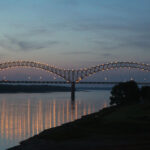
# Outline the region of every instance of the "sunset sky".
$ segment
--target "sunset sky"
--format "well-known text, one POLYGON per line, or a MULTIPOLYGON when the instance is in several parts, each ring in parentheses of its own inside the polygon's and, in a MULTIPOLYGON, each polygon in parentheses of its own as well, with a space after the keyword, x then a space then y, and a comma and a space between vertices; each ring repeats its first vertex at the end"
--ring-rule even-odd
POLYGON ((103 0, 0 0, 0 62, 11 60, 31 60, 38 61, 63 67, 77 67, 99 64, 103 62, 117 61, 128 61, 149 62, 150 54, 150 0, 111 0, 113 1, 103 0))

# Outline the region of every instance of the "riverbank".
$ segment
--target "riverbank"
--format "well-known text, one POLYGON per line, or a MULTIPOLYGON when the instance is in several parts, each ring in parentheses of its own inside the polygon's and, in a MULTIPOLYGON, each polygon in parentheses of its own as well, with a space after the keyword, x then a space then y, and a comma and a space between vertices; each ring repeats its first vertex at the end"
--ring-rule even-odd
POLYGON ((150 103, 146 103, 142 104, 137 104, 128 106, 116 107, 117 106, 106 108, 96 113, 91 114, 83 117, 77 120, 52 129, 48 129, 33 137, 21 142, 20 145, 9 149, 10 150, 47 150, 51 149, 62 150, 76 150, 76 149, 96 150, 100 149, 105 150, 117 150, 115 149, 124 150, 149 150, 150 148, 150 103))
MULTIPOLYGON (((70 92, 71 90, 72 89, 68 86, 50 85, 31 85, 33 84, 29 85, 18 85, 4 84, 0 84, 0 93, 41 93, 56 92, 70 92)), ((96 87, 97 88, 91 87, 78 87, 77 86, 76 91, 81 91, 96 90, 111 90, 111 88, 109 87, 98 87, 100 88, 96 87)))
POLYGON ((0 86, 0 93, 39 93, 54 92, 61 92, 70 91, 71 89, 70 87, 64 86, 60 86, 44 85, 14 85, 8 84, 4 85, 2 83, 0 86))

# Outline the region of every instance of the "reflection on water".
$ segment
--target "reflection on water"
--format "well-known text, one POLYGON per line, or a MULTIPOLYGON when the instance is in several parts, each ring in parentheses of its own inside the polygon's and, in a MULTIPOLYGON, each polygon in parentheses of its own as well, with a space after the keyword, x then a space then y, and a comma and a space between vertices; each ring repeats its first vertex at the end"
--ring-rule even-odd
POLYGON ((27 136, 36 134, 45 129, 58 126, 66 122, 72 121, 78 118, 83 115, 89 114, 94 111, 94 105, 83 103, 79 101, 75 102, 74 106, 72 105, 70 101, 65 101, 59 102, 55 100, 50 101, 45 105, 43 105, 42 100, 40 100, 36 103, 34 107, 32 109, 31 105, 33 105, 30 99, 28 100, 27 100, 25 105, 28 107, 22 107, 22 104, 19 104, 13 107, 9 107, 13 105, 15 105, 10 101, 2 100, 0 104, 1 116, 0 124, 1 126, 1 136, 2 138, 11 139, 18 139, 23 138, 27 136), (83 109, 80 108, 83 106, 83 109))
MULTIPOLYGON (((0 102, 0 146, 4 148, 1 149, 9 148, 7 147, 13 146, 18 142, 29 137, 34 135, 37 134, 45 129, 55 127, 67 122, 69 122, 81 117, 82 116, 96 111, 101 108, 106 107, 107 107, 108 101, 104 100, 96 99, 96 97, 93 99, 88 99, 90 96, 89 97, 84 99, 83 96, 82 92, 77 95, 81 98, 78 99, 77 97, 76 101, 72 101, 68 99, 69 95, 67 93, 64 97, 63 93, 59 94, 55 93, 51 94, 45 94, 47 95, 41 94, 31 94, 19 94, 1 95, 0 102)), ((87 95, 92 95, 92 92, 86 92, 87 95)))

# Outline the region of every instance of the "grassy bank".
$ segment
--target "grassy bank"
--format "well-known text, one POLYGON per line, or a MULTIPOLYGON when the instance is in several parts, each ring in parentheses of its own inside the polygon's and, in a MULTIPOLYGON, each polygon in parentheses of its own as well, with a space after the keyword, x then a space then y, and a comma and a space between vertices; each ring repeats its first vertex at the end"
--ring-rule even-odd
POLYGON ((34 149, 38 150, 43 149, 41 150, 56 149, 63 149, 67 150, 72 149, 78 149, 95 150, 99 149, 106 150, 110 150, 118 148, 120 150, 136 149, 136 150, 140 149, 142 150, 146 149, 150 149, 150 103, 145 103, 141 104, 128 105, 119 107, 115 106, 104 109, 96 113, 91 114, 83 117, 73 122, 65 124, 56 128, 48 129, 33 137, 20 143, 22 145, 9 149, 12 150, 27 150, 34 149))

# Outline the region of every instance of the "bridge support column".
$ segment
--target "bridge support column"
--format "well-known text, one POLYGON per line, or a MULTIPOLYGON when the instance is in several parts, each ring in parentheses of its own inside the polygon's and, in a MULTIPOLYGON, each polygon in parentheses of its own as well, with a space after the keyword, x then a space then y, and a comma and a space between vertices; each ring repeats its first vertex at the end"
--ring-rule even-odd
POLYGON ((71 82, 71 100, 74 101, 75 99, 75 82, 71 82))

